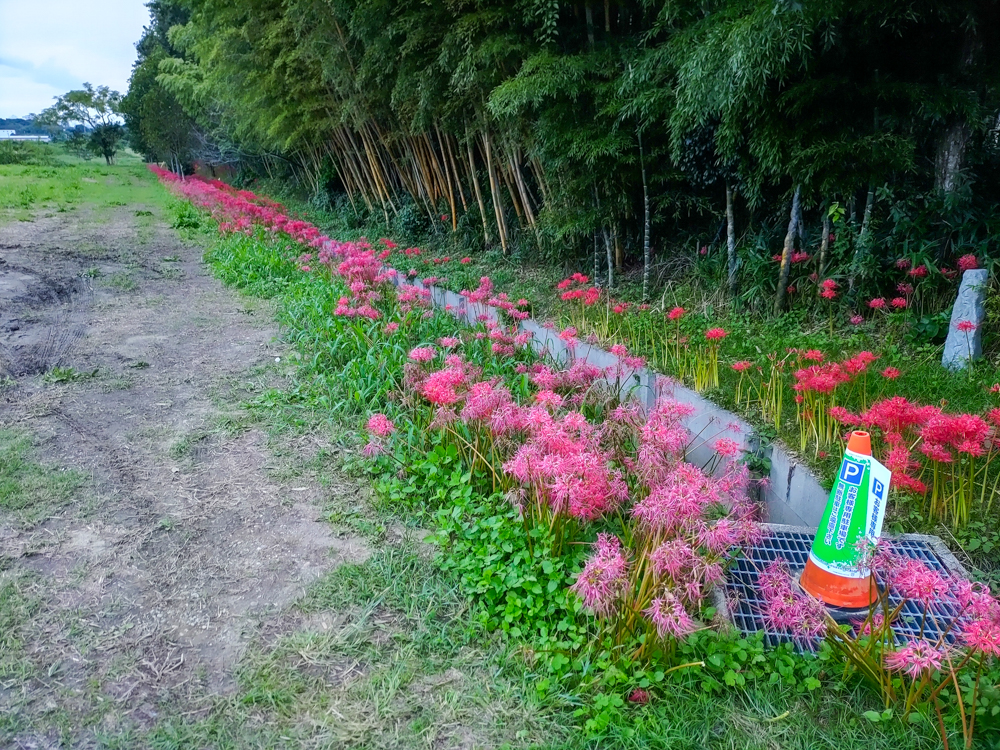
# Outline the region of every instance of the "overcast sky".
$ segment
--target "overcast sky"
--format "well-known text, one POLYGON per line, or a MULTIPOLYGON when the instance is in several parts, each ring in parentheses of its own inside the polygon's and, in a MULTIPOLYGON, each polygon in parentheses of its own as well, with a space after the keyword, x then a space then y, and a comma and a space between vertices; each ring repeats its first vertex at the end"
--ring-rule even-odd
POLYGON ((124 94, 136 55, 134 47, 150 17, 143 0, 0 0, 0 117, 18 117, 39 112, 52 104, 54 97, 80 87, 84 82, 109 86, 124 94))

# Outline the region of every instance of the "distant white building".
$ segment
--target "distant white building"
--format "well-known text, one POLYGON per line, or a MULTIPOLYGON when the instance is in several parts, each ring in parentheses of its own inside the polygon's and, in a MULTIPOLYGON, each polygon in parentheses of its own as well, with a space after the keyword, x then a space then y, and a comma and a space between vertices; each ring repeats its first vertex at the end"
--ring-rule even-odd
POLYGON ((47 143, 51 141, 50 137, 46 135, 16 135, 15 130, 0 130, 0 140, 23 141, 30 141, 43 142, 47 143))

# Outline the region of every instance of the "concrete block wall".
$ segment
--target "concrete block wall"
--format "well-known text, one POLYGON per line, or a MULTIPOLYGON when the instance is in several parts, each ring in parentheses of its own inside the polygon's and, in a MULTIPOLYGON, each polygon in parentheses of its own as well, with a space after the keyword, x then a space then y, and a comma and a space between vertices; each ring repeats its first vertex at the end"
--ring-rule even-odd
MULTIPOLYGON (((532 334, 533 348, 540 353, 547 353, 559 362, 567 363, 574 355, 613 374, 607 379, 612 388, 617 382, 620 399, 633 398, 640 400, 648 410, 660 396, 668 396, 693 407, 694 412, 683 422, 693 439, 687 458, 696 465, 706 466, 715 453, 713 447, 716 440, 723 437, 736 441, 743 450, 756 451, 759 447, 752 426, 740 417, 720 407, 696 392, 648 368, 635 369, 625 366, 615 354, 579 341, 572 349, 554 330, 528 318, 520 324, 521 329, 532 334)), ((770 481, 762 493, 768 522, 817 529, 830 491, 823 487, 810 469, 777 443, 766 447, 771 462, 770 481)), ((465 323, 474 324, 484 317, 495 322, 501 321, 500 311, 483 304, 471 304, 459 294, 437 287, 430 287, 432 304, 447 310, 465 323)), ((398 286, 408 282, 397 273, 392 282, 398 286)), ((412 285, 426 289, 418 279, 412 285)))

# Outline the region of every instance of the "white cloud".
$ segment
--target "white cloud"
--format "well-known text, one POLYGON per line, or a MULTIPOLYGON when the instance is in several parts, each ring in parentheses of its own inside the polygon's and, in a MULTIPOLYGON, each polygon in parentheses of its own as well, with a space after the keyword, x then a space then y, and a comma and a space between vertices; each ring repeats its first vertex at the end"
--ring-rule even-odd
POLYGON ((142 0, 0 0, 0 117, 18 117, 51 106, 53 97, 89 82, 95 85, 107 85, 124 93, 136 54, 134 47, 150 18, 142 0))

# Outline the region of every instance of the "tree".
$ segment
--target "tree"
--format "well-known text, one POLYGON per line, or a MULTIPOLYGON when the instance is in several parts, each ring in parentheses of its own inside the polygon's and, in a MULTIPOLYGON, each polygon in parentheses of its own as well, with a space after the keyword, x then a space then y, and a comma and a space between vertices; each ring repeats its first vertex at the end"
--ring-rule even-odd
POLYGON ((68 127, 74 124, 80 124, 89 130, 88 146, 94 153, 104 157, 108 165, 113 164, 119 146, 125 135, 121 112, 122 95, 106 86, 93 87, 90 83, 84 83, 83 89, 71 91, 56 98, 56 104, 43 111, 39 117, 39 121, 68 127))
POLYGON ((187 18, 174 12, 163 3, 151 3, 154 25, 146 29, 137 47, 139 57, 134 66, 127 93, 121 103, 121 111, 125 118, 131 145, 149 161, 166 162, 175 172, 182 173, 195 157, 195 152, 201 140, 196 124, 175 96, 157 81, 160 62, 178 53, 169 44, 163 24, 173 21, 182 23, 187 18))
MULTIPOLYGON (((767 262, 787 237, 787 198, 799 194, 790 248, 817 244, 824 273, 847 276, 858 247, 865 249, 857 296, 883 276, 889 255, 920 231, 919 245, 951 264, 958 247, 995 246, 992 207, 1000 196, 1000 143, 995 135, 1000 107, 1000 67, 990 64, 1000 50, 1000 5, 990 0, 911 0, 831 0, 825 4, 783 0, 561 1, 457 0, 446 3, 405 0, 152 0, 152 27, 143 35, 129 96, 129 127, 146 154, 168 161, 193 134, 197 153, 217 143, 245 169, 295 181, 311 191, 342 192, 357 212, 439 233, 443 216, 474 245, 498 246, 518 258, 542 257, 577 267, 596 263, 595 274, 624 284, 643 266, 649 283, 691 269, 689 253, 706 236, 725 237, 725 264, 699 263, 700 274, 718 268, 732 298, 755 302, 787 289, 788 266, 767 262), (867 214, 862 237, 854 221, 845 222, 833 247, 826 214, 836 204, 867 214), (922 208, 920 221, 905 216, 932 193, 936 200, 975 202, 975 209, 948 216, 922 208)), ((816 296, 797 294, 792 305, 816 296)))
POLYGON ((94 156, 90 148, 88 135, 82 125, 78 125, 67 132, 64 146, 69 153, 85 160, 89 160, 94 156))

